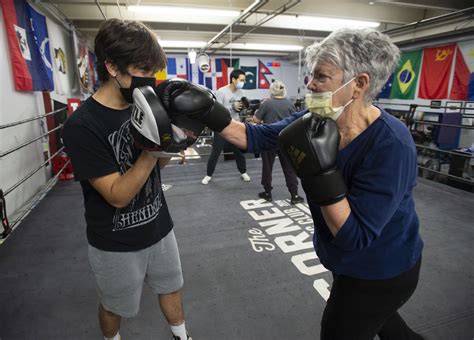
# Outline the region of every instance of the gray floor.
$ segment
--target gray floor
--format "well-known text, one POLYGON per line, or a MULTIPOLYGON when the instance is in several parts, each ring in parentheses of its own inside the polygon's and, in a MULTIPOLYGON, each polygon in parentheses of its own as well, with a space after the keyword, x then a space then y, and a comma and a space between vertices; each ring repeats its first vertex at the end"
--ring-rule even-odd
MULTIPOLYGON (((331 284, 329 272, 318 272, 318 261, 312 258, 306 263, 311 271, 304 275, 297 259, 313 256, 307 243, 301 243, 300 247, 282 250, 279 245, 290 238, 311 233, 304 224, 298 229, 270 235, 255 219, 267 212, 284 211, 296 220, 306 212, 304 205, 291 210, 280 201, 265 209, 248 206, 240 202, 255 199, 260 189, 260 160, 248 160, 251 183, 241 182, 233 161, 220 163, 210 184, 204 187, 199 183, 205 172, 205 163, 171 166, 164 171, 163 181, 167 186, 166 195, 175 223, 185 279, 183 294, 188 327, 194 339, 236 339, 318 339, 319 323, 325 303, 324 296, 325 284, 331 284), (252 238, 266 244, 254 243, 254 251, 250 242, 252 238)), ((43 199, 29 216, 0 248, 0 340, 21 339, 101 339, 96 313, 97 299, 94 282, 88 267, 80 185, 70 182, 61 182, 43 199)), ((474 338, 474 229, 474 195, 439 184, 420 179, 415 194, 425 247, 420 282, 414 295, 401 311, 408 324, 431 340, 469 340, 474 338)), ((145 288, 139 315, 122 323, 122 339, 171 339, 168 327, 160 313, 155 296, 145 288)), ((283 200, 288 198, 281 169, 277 165, 274 175, 274 200, 283 200)))

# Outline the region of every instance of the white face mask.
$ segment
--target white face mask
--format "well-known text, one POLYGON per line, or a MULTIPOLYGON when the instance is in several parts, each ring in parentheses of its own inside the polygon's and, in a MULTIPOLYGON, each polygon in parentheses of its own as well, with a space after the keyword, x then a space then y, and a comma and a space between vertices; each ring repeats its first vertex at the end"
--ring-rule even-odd
POLYGON ((332 98, 339 90, 343 88, 348 84, 356 78, 354 77, 334 91, 316 93, 312 93, 306 94, 305 99, 306 106, 309 111, 313 113, 317 114, 324 118, 330 118, 336 120, 342 113, 347 106, 352 103, 353 99, 352 99, 347 103, 343 106, 339 107, 332 107, 332 98))
POLYGON ((243 89, 243 88, 245 84, 243 81, 238 81, 236 85, 236 88, 239 89, 243 89))

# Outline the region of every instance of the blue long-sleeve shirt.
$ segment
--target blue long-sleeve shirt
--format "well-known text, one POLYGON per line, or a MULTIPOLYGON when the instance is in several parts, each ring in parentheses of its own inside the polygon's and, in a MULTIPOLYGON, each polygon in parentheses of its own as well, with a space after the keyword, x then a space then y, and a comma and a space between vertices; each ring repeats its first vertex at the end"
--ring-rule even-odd
MULTIPOLYGON (((338 152, 337 165, 344 177, 348 188, 347 198, 351 209, 350 215, 334 238, 323 217, 319 206, 313 202, 308 201, 314 222, 315 232, 313 241, 316 252, 323 265, 334 273, 362 279, 385 279, 394 277, 412 268, 420 257, 423 245, 419 232, 419 220, 416 214, 412 191, 416 184, 417 170, 417 157, 415 145, 407 128, 398 120, 381 109, 381 116, 377 119, 348 145, 338 152)), ((279 122, 266 125, 246 125, 248 152, 257 152, 278 148, 278 133, 289 124, 307 112, 303 111, 295 114, 279 122)))

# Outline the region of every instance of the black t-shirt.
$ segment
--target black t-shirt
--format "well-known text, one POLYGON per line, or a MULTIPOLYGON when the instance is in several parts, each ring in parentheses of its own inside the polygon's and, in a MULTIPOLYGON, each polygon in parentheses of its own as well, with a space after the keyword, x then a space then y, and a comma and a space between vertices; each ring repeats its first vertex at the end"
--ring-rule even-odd
POLYGON ((155 167, 150 176, 140 191, 125 208, 116 208, 109 204, 90 184, 89 179, 103 176, 118 172, 122 175, 134 164, 140 153, 133 145, 129 130, 131 109, 117 110, 105 107, 90 97, 72 115, 65 123, 63 131, 63 140, 72 163, 75 179, 80 181, 83 191, 88 242, 94 247, 107 251, 132 251, 142 249, 154 244, 167 235, 172 228, 173 224, 162 190, 159 166, 155 167))

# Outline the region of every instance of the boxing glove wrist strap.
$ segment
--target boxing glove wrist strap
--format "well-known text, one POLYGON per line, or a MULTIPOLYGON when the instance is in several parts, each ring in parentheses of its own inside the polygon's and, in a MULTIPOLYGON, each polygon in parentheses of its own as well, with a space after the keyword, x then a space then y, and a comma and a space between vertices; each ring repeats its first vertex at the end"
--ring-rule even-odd
POLYGON ((214 103, 213 107, 206 116, 202 123, 206 124, 211 130, 218 132, 220 132, 231 123, 232 119, 230 115, 231 114, 219 114, 219 109, 215 106, 219 106, 219 105, 223 107, 220 103, 214 103))
POLYGON ((343 199, 347 193, 347 188, 342 174, 337 170, 331 170, 331 171, 315 176, 308 176, 301 178, 302 186, 308 198, 315 202, 316 204, 324 206, 333 204, 343 199))

